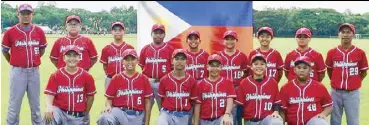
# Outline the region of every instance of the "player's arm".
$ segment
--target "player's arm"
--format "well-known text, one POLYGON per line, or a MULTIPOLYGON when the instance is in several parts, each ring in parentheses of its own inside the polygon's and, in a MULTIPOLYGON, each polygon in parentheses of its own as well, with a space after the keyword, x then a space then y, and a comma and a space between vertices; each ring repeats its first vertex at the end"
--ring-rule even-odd
POLYGON ((60 48, 59 41, 61 39, 57 39, 54 43, 50 53, 50 57, 49 57, 51 62, 53 63, 55 67, 57 67, 59 55, 59 46, 60 48))
POLYGON ((9 52, 9 49, 5 48, 3 48, 2 51, 3 55, 9 64, 10 60, 10 56, 11 56, 9 52))
POLYGON ((46 46, 47 46, 47 42, 45 34, 43 30, 41 29, 37 30, 40 32, 40 47, 39 45, 40 57, 42 57, 44 55, 46 46))
POLYGON ((282 118, 284 122, 285 120, 285 111, 284 110, 280 110, 279 113, 279 114, 282 118))
POLYGON ((54 113, 53 108, 53 104, 54 98, 55 96, 50 94, 46 94, 46 106, 45 115, 44 113, 45 120, 49 121, 53 119, 53 111, 54 113))
POLYGON ((321 81, 323 80, 325 76, 325 72, 321 73, 318 73, 318 78, 319 82, 323 82, 321 81))
POLYGON ((360 73, 362 81, 367 75, 367 71, 365 70, 361 70, 360 73))
POLYGON ((324 118, 327 118, 331 113, 333 109, 333 106, 328 106, 324 108, 324 110, 318 115, 324 118))
POLYGON ((98 58, 97 50, 96 50, 95 46, 92 41, 93 40, 89 39, 89 44, 90 42, 89 47, 90 61, 90 68, 94 66, 93 65, 97 62, 98 58))
POLYGON ((232 121, 231 119, 231 115, 232 109, 236 106, 234 105, 233 104, 234 99, 231 97, 229 98, 227 98, 227 102, 225 114, 223 116, 223 124, 226 125, 231 125, 232 121))
POLYGON ((276 78, 277 83, 279 83, 283 75, 283 69, 277 69, 278 75, 276 78))
POLYGON ((195 104, 194 111, 194 125, 199 125, 200 113, 201 104, 195 104))
POLYGON ((152 106, 151 108, 151 103, 150 98, 145 98, 145 125, 149 125, 150 121, 151 111, 152 106))
POLYGON ((331 52, 332 54, 332 50, 329 50, 326 57, 325 64, 327 68, 327 73, 330 80, 332 79, 333 63, 331 55, 332 55, 331 52))
POLYGON ((368 67, 368 63, 367 58, 365 52, 362 52, 362 56, 361 54, 362 58, 361 56, 362 59, 359 64, 360 75, 362 80, 367 76, 367 71, 369 68, 368 67))
POLYGON ((88 114, 89 114, 89 113, 94 101, 94 96, 87 96, 87 107, 85 113, 88 114))
POLYGON ((11 46, 9 38, 9 33, 7 32, 5 32, 3 36, 2 45, 2 51, 3 55, 9 64, 10 60, 10 55, 9 51, 11 47, 9 46, 11 46))
POLYGON ((286 60, 285 60, 283 69, 285 73, 284 73, 286 78, 288 79, 288 77, 290 66, 289 61, 290 63, 289 55, 289 53, 286 57, 286 60))

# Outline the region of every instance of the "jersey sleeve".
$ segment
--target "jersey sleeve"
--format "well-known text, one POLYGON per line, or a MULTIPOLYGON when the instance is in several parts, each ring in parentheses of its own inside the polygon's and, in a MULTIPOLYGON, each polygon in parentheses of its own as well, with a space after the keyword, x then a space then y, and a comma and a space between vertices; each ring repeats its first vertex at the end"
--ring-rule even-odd
POLYGON ((244 59, 243 57, 244 61, 244 62, 241 66, 242 70, 245 70, 243 71, 248 70, 249 65, 249 61, 247 60, 249 60, 247 56, 245 55, 247 54, 243 54, 244 59))
POLYGON ((288 72, 290 69, 290 63, 291 59, 289 58, 290 56, 289 55, 291 54, 287 54, 285 60, 283 70, 288 72))
POLYGON ((236 94, 233 83, 229 81, 226 82, 228 82, 227 85, 228 89, 227 90, 227 98, 236 98, 237 97, 236 94))
POLYGON ((60 51, 59 53, 60 48, 59 50, 60 46, 60 44, 59 44, 61 40, 61 38, 60 38, 55 41, 53 46, 51 50, 50 57, 51 58, 57 60, 59 59, 59 55, 60 51))
POLYGON ((326 67, 324 63, 324 60, 322 54, 319 53, 317 56, 317 63, 316 61, 317 65, 318 70, 317 68, 318 71, 316 72, 320 73, 324 73, 326 71, 326 67))
POLYGON ((321 94, 322 92, 323 97, 321 101, 322 107, 324 108, 330 106, 334 105, 333 104, 332 98, 331 98, 330 94, 329 94, 327 89, 325 88, 323 84, 320 84, 321 90, 321 94))
POLYGON ((276 52, 277 65, 277 69, 283 69, 284 65, 284 63, 281 55, 277 50, 276 52))
POLYGON ((287 109, 288 101, 287 87, 286 85, 282 87, 278 95, 277 96, 276 102, 281 102, 278 104, 281 104, 281 108, 285 110, 287 109))
POLYGON ((10 37, 9 34, 9 32, 12 30, 9 30, 5 32, 2 40, 2 47, 8 49, 12 48, 11 47, 11 43, 12 44, 9 37, 10 37))
POLYGON ((144 76, 144 82, 145 88, 144 92, 145 98, 149 98, 149 97, 153 96, 153 91, 151 87, 150 83, 147 77, 144 76))
POLYGON ((368 70, 369 68, 368 67, 368 63, 366 55, 364 51, 363 50, 361 56, 362 56, 360 61, 359 64, 359 69, 362 70, 368 70))
POLYGON ((251 65, 251 60, 252 62, 251 58, 255 55, 255 50, 254 50, 252 51, 251 51, 248 57, 248 66, 250 69, 251 65))
POLYGON ((100 60, 100 63, 104 64, 108 64, 108 47, 107 46, 103 48, 101 52, 101 56, 99 62, 100 60))
POLYGON ((41 49, 46 48, 47 44, 46 36, 43 30, 41 29, 39 29, 40 37, 40 42, 39 46, 41 49))
POLYGON ((146 52, 146 46, 143 48, 142 49, 140 52, 139 60, 139 64, 137 65, 141 65, 139 66, 144 67, 146 63, 145 62, 146 56, 145 58, 146 54, 145 56, 146 52))
POLYGON ((279 90, 278 86, 278 82, 274 79, 272 79, 270 80, 274 83, 272 84, 273 86, 272 91, 274 91, 273 95, 274 94, 275 94, 274 97, 275 97, 274 100, 274 104, 281 104, 281 100, 278 100, 279 90))
POLYGON ((200 82, 196 84, 195 93, 196 98, 195 101, 196 104, 201 104, 203 102, 202 97, 202 84, 200 83, 204 80, 201 80, 200 82))
POLYGON ((136 49, 134 47, 128 44, 127 43, 127 48, 125 49, 136 49))
POLYGON ((331 50, 329 50, 326 57, 325 64, 327 68, 333 68, 333 62, 332 58, 333 54, 332 56, 333 50, 332 48, 331 50))
POLYGON ((245 79, 243 80, 242 80, 239 87, 236 92, 237 96, 236 101, 235 99, 235 103, 241 105, 245 104, 246 101, 244 97, 245 97, 245 93, 246 94, 244 89, 246 85, 246 83, 245 79))
POLYGON ((165 90, 166 82, 169 82, 167 81, 166 80, 166 76, 160 79, 160 80, 158 92, 158 96, 161 97, 165 97, 165 90))
POLYGON ((45 94, 54 95, 54 97, 57 93, 57 82, 56 84, 57 80, 56 77, 56 73, 54 73, 50 75, 48 82, 46 86, 46 89, 44 91, 45 94))
POLYGON ((109 99, 111 99, 115 98, 117 91, 119 87, 118 86, 120 82, 119 75, 114 75, 112 79, 111 80, 110 84, 108 86, 104 95, 109 99))
POLYGON ((94 80, 92 76, 88 74, 86 77, 86 82, 85 86, 86 90, 86 95, 89 96, 94 96, 92 95, 96 94, 96 89, 94 80))
POLYGON ((90 56, 90 58, 97 58, 98 56, 97 51, 93 42, 90 38, 88 38, 89 42, 87 43, 89 43, 88 47, 88 51, 90 56))
POLYGON ((190 94, 190 98, 191 100, 195 100, 197 98, 196 93, 196 89, 195 91, 196 87, 196 82, 197 82, 194 78, 190 78, 191 80, 190 84, 191 84, 190 88, 191 86, 190 92, 191 90, 190 94))

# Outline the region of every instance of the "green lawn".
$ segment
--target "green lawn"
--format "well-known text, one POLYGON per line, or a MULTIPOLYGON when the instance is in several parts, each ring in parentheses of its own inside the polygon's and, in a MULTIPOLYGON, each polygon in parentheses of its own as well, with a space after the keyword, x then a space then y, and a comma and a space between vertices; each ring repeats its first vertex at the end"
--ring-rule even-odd
MULTIPOLYGON (((95 96, 95 101, 91 110, 91 124, 94 125, 95 124, 101 110, 103 110, 104 106, 105 99, 104 94, 104 82, 105 76, 102 70, 102 64, 97 62, 94 66, 90 71, 94 78, 97 90, 97 94, 95 96)), ((54 41, 57 39, 58 35, 47 35, 48 46, 45 53, 45 54, 42 58, 42 65, 40 66, 41 82, 41 109, 42 115, 45 108, 45 95, 43 94, 49 75, 57 69, 54 66, 48 58, 54 41)), ((9 96, 9 65, 2 56, 1 69, 2 67, 1 84, 1 95, 2 100, 1 109, 2 109, 1 116, 2 124, 6 124, 6 116, 8 104, 9 96)), ((363 82, 363 86, 361 89, 361 101, 360 124, 363 125, 369 124, 369 119, 365 117, 365 112, 369 107, 369 85, 365 85, 369 82, 369 78, 366 78, 363 82)), ((311 40, 310 46, 322 53, 325 59, 326 54, 329 49, 338 45, 340 41, 337 39, 317 38, 311 40)), ((296 41, 292 38, 277 38, 272 41, 271 46, 276 49, 279 50, 284 59, 287 53, 296 47, 296 41)), ((20 115, 20 125, 27 125, 31 123, 30 112, 27 96, 25 94, 25 98, 23 100, 22 109, 20 115)), ((90 36, 94 42, 97 49, 100 57, 102 48, 106 45, 112 41, 112 39, 109 35, 105 36, 90 36)), ((369 54, 369 40, 354 40, 354 44, 362 49, 369 54)), ((154 125, 157 118, 159 114, 157 107, 153 105, 153 110, 151 114, 151 124, 154 125)), ((124 40, 135 47, 136 47, 136 35, 127 35, 124 40)), ((329 80, 327 76, 323 82, 330 91, 329 80)), ((280 86, 286 82, 286 78, 283 77, 281 81, 280 86)), ((259 46, 257 40, 254 40, 254 48, 259 46)), ((343 121, 343 125, 346 125, 346 121, 344 116, 343 121)))

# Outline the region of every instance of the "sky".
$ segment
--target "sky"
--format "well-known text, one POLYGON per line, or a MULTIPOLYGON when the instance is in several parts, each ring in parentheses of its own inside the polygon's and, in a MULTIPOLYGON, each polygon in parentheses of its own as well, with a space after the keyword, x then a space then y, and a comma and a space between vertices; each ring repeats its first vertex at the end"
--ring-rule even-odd
MULTIPOLYGON (((253 8, 257 10, 262 10, 267 7, 282 8, 289 8, 293 7, 306 8, 330 8, 334 9, 339 12, 343 13, 346 9, 350 9, 352 13, 358 13, 362 14, 366 12, 369 12, 369 1, 254 1, 253 4, 253 8)), ((93 12, 97 12, 103 10, 111 10, 109 9, 115 6, 119 6, 118 7, 123 5, 128 6, 126 7, 132 6, 137 9, 138 3, 135 1, 89 1, 87 5, 85 1, 55 1, 57 5, 57 7, 62 8, 69 8, 67 9, 76 8, 81 8, 89 10, 93 12)), ((6 2, 14 7, 19 4, 26 3, 30 4, 35 7, 36 7, 38 2, 36 1, 8 1, 6 2)))

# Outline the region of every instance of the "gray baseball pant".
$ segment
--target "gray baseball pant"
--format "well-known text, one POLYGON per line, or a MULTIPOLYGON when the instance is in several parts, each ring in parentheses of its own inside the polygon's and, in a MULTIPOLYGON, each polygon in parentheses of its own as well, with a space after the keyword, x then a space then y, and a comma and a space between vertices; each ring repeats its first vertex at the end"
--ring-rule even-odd
POLYGON ((23 97, 27 90, 27 94, 31 112, 32 125, 38 125, 42 123, 42 120, 40 112, 40 76, 39 69, 38 67, 26 68, 17 67, 11 66, 10 73, 10 79, 9 81, 10 85, 9 102, 7 115, 6 122, 9 125, 18 125, 19 123, 19 116, 23 97))
POLYGON ((53 106, 54 112, 53 116, 53 120, 51 121, 45 121, 44 119, 44 124, 47 125, 88 125, 90 120, 84 121, 84 117, 77 117, 67 114, 68 113, 55 106, 53 106))
POLYGON ((158 109, 160 112, 161 108, 161 101, 159 95, 158 97, 159 82, 160 81, 155 81, 155 80, 150 78, 150 84, 152 88, 154 96, 154 97, 153 99, 152 97, 151 100, 151 104, 154 105, 154 98, 156 98, 155 99, 157 103, 158 109))
POLYGON ((106 77, 105 80, 105 91, 106 91, 110 83, 111 79, 112 78, 106 77))
POLYGON ((326 119, 320 118, 317 116, 316 116, 312 118, 305 124, 308 125, 329 125, 328 121, 326 119))
POLYGON ((269 115, 267 116, 262 120, 258 122, 253 122, 249 120, 244 120, 245 125, 284 125, 284 123, 282 119, 274 118, 273 119, 272 115, 269 115))
POLYGON ((111 113, 102 113, 100 117, 97 122, 98 125, 142 125, 145 113, 144 113, 137 115, 129 115, 125 112, 120 109, 121 108, 113 107, 111 111, 111 113))
POLYGON ((337 90, 332 88, 331 90, 331 94, 333 102, 333 110, 331 116, 331 125, 341 125, 343 110, 344 109, 345 111, 347 123, 347 125, 359 125, 359 121, 360 101, 360 91, 358 90, 350 91, 350 92, 342 90, 337 90))
POLYGON ((167 112, 168 111, 161 110, 160 114, 157 121, 156 125, 188 125, 188 123, 189 115, 187 115, 180 117, 174 115, 167 112))
MULTIPOLYGON (((223 122, 222 118, 223 120, 223 116, 222 116, 218 118, 217 119, 212 121, 201 119, 200 120, 200 125, 223 125, 222 121, 223 122)), ((231 124, 233 125, 233 116, 230 117, 232 122, 231 124)))

